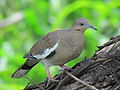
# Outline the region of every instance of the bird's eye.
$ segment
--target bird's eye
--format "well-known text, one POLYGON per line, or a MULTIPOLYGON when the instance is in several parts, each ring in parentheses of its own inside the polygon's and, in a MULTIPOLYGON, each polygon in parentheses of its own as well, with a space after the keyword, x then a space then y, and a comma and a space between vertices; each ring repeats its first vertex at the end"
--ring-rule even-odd
POLYGON ((79 24, 82 26, 85 24, 81 23, 79 24))

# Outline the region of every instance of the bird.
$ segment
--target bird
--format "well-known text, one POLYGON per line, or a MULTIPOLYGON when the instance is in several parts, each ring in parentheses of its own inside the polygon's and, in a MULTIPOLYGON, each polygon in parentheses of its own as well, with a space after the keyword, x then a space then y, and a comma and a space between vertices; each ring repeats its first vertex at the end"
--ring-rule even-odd
POLYGON ((27 54, 25 54, 23 58, 25 58, 27 59, 24 64, 20 67, 13 73, 11 77, 14 78, 20 78, 27 74, 34 66, 40 62, 41 62, 45 65, 46 69, 47 77, 48 75, 48 80, 52 80, 52 78, 50 74, 49 67, 55 65, 56 65, 60 66, 63 70, 67 68, 66 67, 65 64, 70 61, 78 57, 81 53, 84 47, 84 32, 89 28, 93 28, 91 29, 97 30, 97 28, 90 24, 88 20, 85 18, 77 18, 73 24, 72 24, 70 28, 64 30, 58 30, 51 32, 50 32, 46 35, 39 39, 33 46, 27 54))

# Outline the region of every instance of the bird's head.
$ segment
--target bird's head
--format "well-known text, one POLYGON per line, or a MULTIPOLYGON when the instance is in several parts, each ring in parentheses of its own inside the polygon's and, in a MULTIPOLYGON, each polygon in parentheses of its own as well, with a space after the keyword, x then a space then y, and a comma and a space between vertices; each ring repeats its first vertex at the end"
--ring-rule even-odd
POLYGON ((84 32, 87 28, 91 28, 95 30, 97 30, 97 28, 91 25, 86 18, 80 18, 78 19, 73 23, 72 28, 77 30, 80 31, 84 32))

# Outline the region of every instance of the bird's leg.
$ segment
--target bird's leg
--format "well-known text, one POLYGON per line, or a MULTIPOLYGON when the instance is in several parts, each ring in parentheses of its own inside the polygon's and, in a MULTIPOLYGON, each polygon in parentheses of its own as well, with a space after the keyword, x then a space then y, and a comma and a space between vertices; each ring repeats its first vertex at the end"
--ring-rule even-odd
POLYGON ((46 67, 47 77, 48 75, 48 80, 52 80, 51 75, 49 70, 50 69, 46 67))
POLYGON ((60 81, 55 79, 57 78, 52 78, 48 67, 46 67, 46 71, 47 73, 48 79, 46 87, 48 87, 51 82, 57 82, 58 83, 60 81))
POLYGON ((63 64, 64 65, 60 65, 61 69, 61 71, 71 70, 70 69, 70 68, 63 64))
POLYGON ((57 78, 52 78, 50 72, 48 68, 46 68, 48 79, 50 81, 54 81, 52 82, 56 81, 54 82, 59 81, 55 79, 57 78))
POLYGON ((47 87, 48 87, 51 82, 52 81, 53 81, 51 77, 51 75, 48 67, 46 67, 46 69, 48 80, 46 85, 44 86, 47 87))

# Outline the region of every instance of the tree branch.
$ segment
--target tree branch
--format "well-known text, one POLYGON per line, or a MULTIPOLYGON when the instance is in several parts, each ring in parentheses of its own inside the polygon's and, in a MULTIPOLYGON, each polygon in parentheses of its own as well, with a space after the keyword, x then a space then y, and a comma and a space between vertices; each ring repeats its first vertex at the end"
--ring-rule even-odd
MULTIPOLYGON (((45 88, 45 90, 88 90, 86 89, 92 90, 91 87, 92 85, 93 86, 98 89, 107 90, 119 90, 120 88, 120 36, 116 36, 118 37, 112 37, 109 42, 106 43, 102 46, 98 47, 99 48, 94 55, 94 56, 81 62, 77 64, 73 67, 72 66, 72 70, 69 70, 67 74, 64 72, 60 74, 55 76, 56 80, 60 80, 60 82, 56 83, 55 82, 51 82, 48 86, 49 87, 45 87, 47 80, 44 82, 39 84, 39 86, 45 88), (91 86, 89 86, 90 84, 91 86), (81 82, 83 83, 80 83, 81 82)), ((29 86, 24 90, 31 90, 35 89, 38 90, 42 90, 37 88, 39 87, 35 85, 31 85, 33 86, 29 86)))
POLYGON ((13 24, 23 19, 24 17, 23 13, 22 12, 18 12, 14 14, 13 15, 6 18, 2 20, 0 20, 0 28, 3 28, 11 24, 13 24))
POLYGON ((94 90, 98 90, 98 89, 91 85, 90 85, 83 81, 79 79, 72 74, 67 71, 65 73, 67 74, 74 79, 79 82, 83 84, 84 85, 85 85, 90 88, 94 90))

